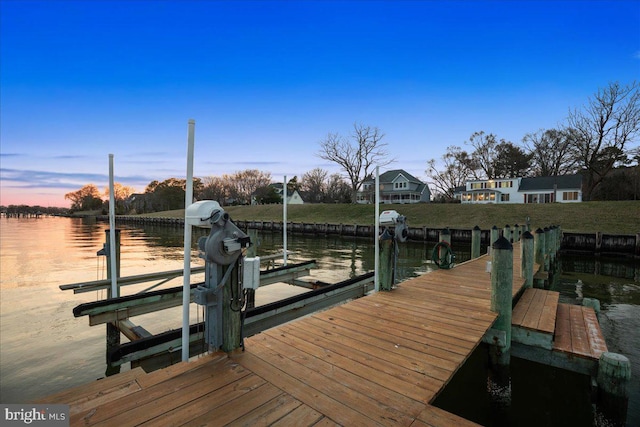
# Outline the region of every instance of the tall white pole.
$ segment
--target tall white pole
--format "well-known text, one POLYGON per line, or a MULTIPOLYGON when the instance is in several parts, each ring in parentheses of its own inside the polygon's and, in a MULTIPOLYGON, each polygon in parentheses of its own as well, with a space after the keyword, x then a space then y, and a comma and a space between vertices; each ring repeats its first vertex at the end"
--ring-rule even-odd
POLYGON ((188 122, 187 171, 185 201, 184 240, 183 295, 183 310, 182 333, 182 361, 186 363, 189 359, 190 323, 190 276, 191 272, 190 268, 191 256, 191 235, 192 228, 190 223, 187 218, 187 209, 193 202, 193 168, 194 144, 195 120, 191 119, 188 122))
POLYGON ((114 155, 109 153, 109 221, 110 227, 109 240, 110 252, 109 256, 111 261, 110 265, 111 285, 111 297, 114 298, 119 297, 119 292, 117 280, 116 241, 115 216, 115 202, 114 179, 114 155))
POLYGON ((375 292, 379 292, 379 255, 380 251, 379 240, 379 221, 380 199, 379 176, 379 166, 376 166, 375 185, 375 226, 374 237, 375 241, 374 262, 374 286, 375 292))
POLYGON ((287 177, 285 174, 284 178, 283 193, 283 263, 285 267, 287 264, 287 197, 288 199, 287 192, 287 177))

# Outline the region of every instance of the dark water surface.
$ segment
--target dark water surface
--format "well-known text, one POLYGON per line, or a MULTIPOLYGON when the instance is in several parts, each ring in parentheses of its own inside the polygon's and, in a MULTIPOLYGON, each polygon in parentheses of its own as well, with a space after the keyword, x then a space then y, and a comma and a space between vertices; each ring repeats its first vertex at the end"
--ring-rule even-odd
MULTIPOLYGON (((73 318, 72 309, 79 304, 104 298, 104 291, 80 294, 59 290, 58 285, 105 278, 105 259, 95 254, 103 245, 108 224, 84 222, 80 219, 46 218, 38 219, 0 219, 0 403, 22 403, 100 378, 104 375, 105 326, 89 327, 87 318, 73 318)), ((594 425, 595 416, 589 397, 588 378, 516 359, 511 364, 511 397, 506 405, 498 393, 490 393, 486 374, 486 353, 481 346, 456 376, 438 401, 441 406, 486 425, 594 425)), ((561 293, 561 302, 580 303, 583 297, 599 298, 602 304, 601 324, 609 350, 623 354, 632 360, 632 383, 640 385, 640 266, 632 261, 563 256, 563 272, 553 287, 561 293)), ((292 262, 315 259, 319 268, 312 272, 314 278, 327 282, 336 282, 374 270, 374 247, 371 239, 290 235, 288 239, 292 262)), ((121 275, 126 276, 183 268, 183 229, 163 226, 137 226, 119 225, 121 232, 121 275)), ((398 273, 400 279, 413 277, 430 271, 429 260, 433 244, 408 243, 400 245, 398 273)), ((136 317, 132 320, 154 333, 181 327, 182 311, 180 307, 155 314, 136 317)), ((259 289, 256 299, 258 305, 305 291, 288 285, 275 285, 259 289)), ((259 256, 282 251, 281 234, 264 233, 260 235, 259 256)), ((632 386, 627 425, 640 426, 640 386, 632 386)), ((122 287, 121 295, 134 294, 150 285, 122 287)), ((469 258, 469 247, 456 250, 458 262, 469 258)), ((193 304, 190 312, 192 323, 202 319, 193 304)), ((200 235, 206 235, 206 230, 194 230, 194 248, 200 235)), ((182 285, 180 278, 165 284, 161 288, 182 285)), ((194 250, 192 254, 193 265, 203 265, 194 250)), ((192 280, 202 281, 195 274, 192 280)))

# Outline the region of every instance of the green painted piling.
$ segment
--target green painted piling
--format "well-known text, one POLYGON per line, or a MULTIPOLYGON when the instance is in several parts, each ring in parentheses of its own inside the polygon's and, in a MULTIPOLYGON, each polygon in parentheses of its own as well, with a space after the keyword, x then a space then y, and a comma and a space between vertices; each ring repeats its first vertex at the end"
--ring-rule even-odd
MULTIPOLYGON (((451 233, 449 229, 450 228, 446 228, 442 230, 441 229, 439 236, 440 242, 445 242, 449 244, 450 247, 451 243, 451 233)), ((443 255, 442 251, 446 250, 440 246, 438 255, 439 259, 443 259, 443 255)))
POLYGON ((395 249, 394 244, 395 240, 386 227, 384 231, 379 237, 380 241, 379 270, 378 278, 379 282, 379 290, 384 291, 389 291, 392 289, 394 280, 393 262, 394 258, 394 251, 395 249))
POLYGON ((599 359, 597 376, 598 392, 598 405, 607 418, 613 421, 614 425, 624 425, 627 417, 629 389, 631 378, 631 367, 629 359, 625 356, 620 354, 608 352, 603 352, 599 359))
MULTIPOLYGON (((544 270, 545 262, 545 234, 542 229, 538 228, 535 232, 534 239, 534 262, 539 265, 540 270, 544 270)), ((538 279, 535 282, 535 288, 544 288, 544 280, 538 279)))
POLYGON ((522 234, 521 245, 522 254, 521 259, 521 267, 522 277, 525 278, 525 288, 529 288, 533 287, 533 277, 534 255, 535 257, 534 248, 534 236, 528 231, 526 231, 522 234))
POLYGON ((480 256, 481 248, 481 229, 476 225, 472 230, 472 234, 471 255, 471 259, 474 259, 479 257, 480 256))
POLYGON ((489 247, 491 248, 493 244, 497 241, 500 236, 499 229, 494 225, 491 230, 490 234, 490 238, 489 247))
POLYGON ((513 243, 513 239, 512 232, 510 225, 507 224, 503 229, 503 237, 508 241, 511 243, 513 243))
MULTIPOLYGON (((105 353, 107 365, 105 373, 106 376, 110 376, 120 372, 120 365, 113 366, 109 364, 109 355, 119 347, 121 343, 121 338, 120 331, 116 323, 107 322, 106 325, 106 351, 105 353)), ((106 264, 107 272, 107 279, 112 280, 111 267, 112 263, 110 247, 110 231, 108 228, 105 232, 106 242, 104 246, 105 255, 107 260, 106 264)), ((115 237, 116 273, 116 278, 120 277, 121 234, 121 230, 116 229, 115 237)), ((112 297, 111 285, 107 289, 107 299, 112 297)))
POLYGON ((552 234, 551 230, 546 226, 544 229, 545 240, 544 241, 544 270, 549 272, 550 268, 550 255, 552 244, 552 234))
POLYGON ((512 234, 513 236, 513 242, 517 242, 520 241, 521 235, 521 227, 517 224, 515 224, 513 230, 512 234))
POLYGON ((499 314, 492 328, 505 333, 505 339, 502 347, 494 346, 491 357, 493 362, 499 365, 508 365, 510 360, 512 308, 513 254, 513 245, 503 236, 496 241, 492 246, 491 287, 491 310, 499 314))

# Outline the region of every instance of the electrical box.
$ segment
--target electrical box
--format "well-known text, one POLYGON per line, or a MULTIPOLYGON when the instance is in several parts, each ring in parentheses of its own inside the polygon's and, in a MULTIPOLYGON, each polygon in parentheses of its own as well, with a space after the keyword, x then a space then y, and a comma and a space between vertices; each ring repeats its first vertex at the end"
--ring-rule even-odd
POLYGON ((199 201, 192 204, 187 207, 185 216, 186 224, 199 227, 211 227, 211 217, 213 212, 217 210, 222 210, 222 209, 218 202, 210 200, 202 200, 204 201, 199 201))
POLYGON ((260 284, 260 257, 254 257, 250 258, 248 257, 243 259, 243 289, 251 289, 255 290, 259 288, 260 284))

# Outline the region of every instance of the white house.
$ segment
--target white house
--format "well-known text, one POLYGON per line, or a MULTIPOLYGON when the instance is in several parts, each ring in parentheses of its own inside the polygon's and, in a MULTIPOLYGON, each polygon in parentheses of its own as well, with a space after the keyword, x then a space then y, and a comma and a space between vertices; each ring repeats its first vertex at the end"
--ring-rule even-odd
MULTIPOLYGON (((288 191, 287 194, 287 205, 300 204, 305 204, 301 196, 297 190, 292 191, 294 192, 288 191)), ((273 183, 269 185, 274 187, 277 193, 282 197, 284 192, 284 187, 283 183, 273 183)))
POLYGON ((568 203, 582 201, 582 175, 577 174, 571 175, 525 178, 514 178, 468 181, 464 187, 458 187, 454 193, 454 197, 464 203, 484 204, 489 203, 551 203, 555 202, 568 203))
MULTIPOLYGON (((404 170, 398 169, 385 172, 379 176, 380 190, 380 199, 381 203, 396 203, 405 204, 425 202, 430 202, 431 194, 427 185, 404 170)), ((357 195, 357 202, 362 204, 369 203, 375 203, 375 179, 371 179, 363 182, 362 188, 357 195)))

